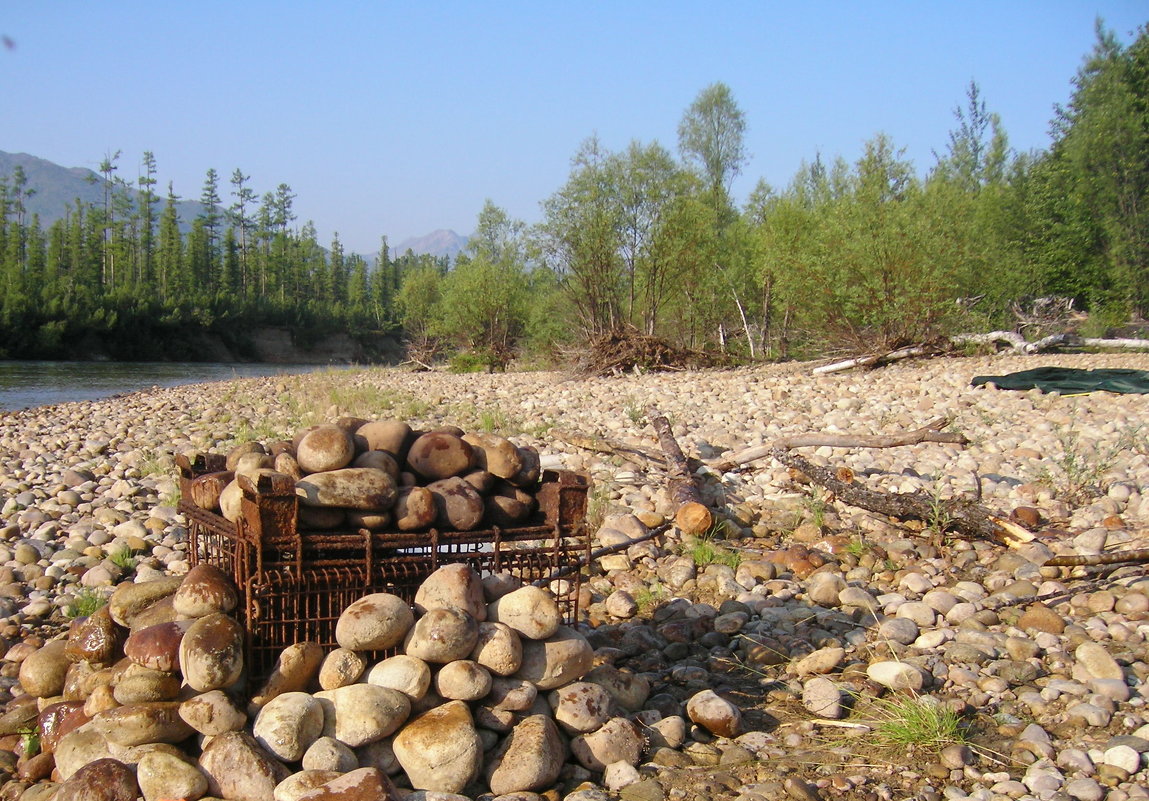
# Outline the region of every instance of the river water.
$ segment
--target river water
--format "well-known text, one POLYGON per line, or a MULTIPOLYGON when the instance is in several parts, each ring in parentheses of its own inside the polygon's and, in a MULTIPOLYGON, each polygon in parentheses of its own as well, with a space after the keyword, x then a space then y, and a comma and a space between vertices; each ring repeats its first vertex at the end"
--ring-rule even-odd
POLYGON ((96 400, 118 394, 160 386, 170 386, 249 377, 312 372, 327 367, 322 365, 305 365, 214 363, 132 362, 0 361, 0 412, 74 401, 96 400))

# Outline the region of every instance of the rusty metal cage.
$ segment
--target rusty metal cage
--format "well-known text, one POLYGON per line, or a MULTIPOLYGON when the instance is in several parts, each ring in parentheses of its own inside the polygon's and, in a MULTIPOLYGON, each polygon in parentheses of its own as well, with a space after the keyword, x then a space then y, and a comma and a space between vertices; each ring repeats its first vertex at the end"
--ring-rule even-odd
POLYGON ((468 563, 482 576, 506 572, 526 583, 546 584, 562 575, 563 591, 555 594, 567 623, 577 620, 581 575, 579 566, 589 560, 590 544, 585 519, 589 479, 582 473, 546 470, 536 493, 540 509, 522 526, 469 531, 371 532, 364 530, 312 531, 299 528, 294 487, 270 477, 254 482, 242 479, 242 515, 236 524, 191 503, 188 483, 201 474, 222 469, 222 463, 211 456, 180 464, 183 495, 179 508, 188 523, 190 564, 213 564, 232 576, 240 592, 241 606, 235 614, 246 630, 246 660, 252 677, 266 676, 284 647, 304 640, 335 647, 335 624, 346 606, 367 594, 387 591, 412 602, 420 583, 443 564, 468 563))

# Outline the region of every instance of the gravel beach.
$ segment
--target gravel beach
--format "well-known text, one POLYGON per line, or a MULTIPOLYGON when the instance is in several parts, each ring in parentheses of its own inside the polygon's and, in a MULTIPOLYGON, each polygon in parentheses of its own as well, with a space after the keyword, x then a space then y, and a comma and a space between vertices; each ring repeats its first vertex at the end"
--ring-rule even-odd
MULTIPOLYGON (((790 435, 819 432, 894 435, 944 416, 969 445, 930 443, 886 449, 805 448, 800 453, 818 464, 849 468, 865 487, 895 493, 923 490, 937 498, 977 497, 992 513, 1033 524, 1037 539, 1020 549, 941 536, 927 526, 903 525, 841 503, 769 458, 728 473, 705 471, 703 492, 724 521, 701 545, 669 533, 598 559, 586 581, 579 629, 596 649, 596 659, 647 677, 652 699, 643 710, 680 705, 703 690, 713 690, 741 710, 740 734, 727 738, 694 724, 674 748, 648 747, 634 773, 569 770, 549 797, 569 801, 817 798, 896 799, 1149 799, 1149 578, 1142 563, 1094 568, 1043 567, 1049 556, 1149 548, 1149 396, 1100 393, 1070 397, 969 386, 972 378, 1046 366, 1149 369, 1149 355, 1091 354, 952 358, 901 362, 880 369, 814 376, 808 363, 586 379, 553 372, 453 375, 367 367, 150 390, 115 398, 0 414, 0 661, 0 703, 20 694, 19 662, 67 625, 69 609, 84 597, 119 584, 187 573, 186 529, 179 513, 174 454, 226 450, 239 441, 290 438, 299 428, 347 415, 494 431, 539 450, 544 466, 584 471, 592 477, 591 520, 596 546, 672 517, 665 476, 646 460, 585 449, 582 436, 657 451, 646 413, 651 406, 668 417, 684 452, 704 461, 790 435), (968 727, 967 742, 884 744, 885 724, 906 697, 952 713, 968 727)), ((0 799, 51 798, 11 755, 0 749, 0 799)))

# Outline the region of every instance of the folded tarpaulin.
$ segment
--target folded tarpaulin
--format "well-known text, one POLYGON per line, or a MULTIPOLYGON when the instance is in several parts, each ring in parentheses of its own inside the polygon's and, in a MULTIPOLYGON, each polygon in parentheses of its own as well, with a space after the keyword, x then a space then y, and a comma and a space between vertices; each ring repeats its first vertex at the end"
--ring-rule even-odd
POLYGON ((998 376, 975 376, 971 383, 976 387, 992 381, 999 389, 1026 390, 1037 388, 1044 392, 1056 392, 1065 395, 1103 391, 1125 394, 1149 394, 1149 371, 1126 369, 1099 369, 1091 370, 1055 367, 1042 367, 998 376))

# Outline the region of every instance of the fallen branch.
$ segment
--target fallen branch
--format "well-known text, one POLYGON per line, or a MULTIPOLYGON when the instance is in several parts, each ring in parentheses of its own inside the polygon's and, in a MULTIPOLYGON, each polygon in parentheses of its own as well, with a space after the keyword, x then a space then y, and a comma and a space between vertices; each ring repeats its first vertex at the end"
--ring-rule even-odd
POLYGON ((1090 566, 1131 563, 1149 562, 1149 549, 1133 549, 1092 555, 1066 555, 1053 558, 1045 562, 1045 566, 1090 566))
POLYGON ((782 463, 804 474, 813 482, 827 489, 844 503, 900 520, 913 519, 931 522, 940 518, 946 521, 944 528, 963 537, 988 540, 1014 547, 1021 541, 1033 540, 1032 536, 1019 527, 992 515, 983 507, 964 498, 957 498, 941 500, 925 492, 891 494, 868 489, 850 480, 844 480, 840 475, 848 475, 848 471, 836 471, 816 465, 796 454, 781 448, 775 448, 770 455, 782 463))
POLYGON ((790 450, 801 447, 887 448, 918 444, 924 442, 948 443, 962 445, 968 444, 968 440, 962 433, 941 431, 950 422, 948 418, 942 417, 931 421, 922 427, 912 431, 888 435, 870 435, 842 434, 827 432, 791 436, 778 439, 771 443, 742 450, 724 457, 719 461, 710 464, 714 468, 723 471, 728 471, 751 462, 771 456, 776 449, 790 450))
POLYGON ((557 439, 573 446, 594 452, 619 456, 636 465, 646 468, 651 462, 661 468, 665 468, 666 462, 665 457, 658 452, 632 445, 626 445, 610 439, 573 431, 558 429, 552 429, 549 433, 550 437, 557 439))
POLYGON ((858 367, 875 367, 887 363, 913 357, 932 355, 936 355, 939 351, 935 345, 918 345, 880 354, 863 356, 813 368, 812 373, 818 375, 834 373, 858 367))
POLYGON ((700 534, 706 532, 713 524, 713 515, 704 503, 687 461, 671 430, 669 421, 654 408, 650 407, 647 411, 648 420, 658 435, 660 444, 664 452, 671 477, 670 484, 670 495, 677 507, 674 521, 680 530, 688 534, 700 534))
MULTIPOLYGON (((1127 350, 1149 350, 1149 339, 1119 338, 1084 338, 1075 334, 1065 333, 1053 334, 1030 343, 1020 334, 1014 331, 999 330, 980 334, 961 334, 948 337, 948 346, 955 348, 971 345, 989 345, 1004 344, 1017 353, 1031 355, 1064 347, 1127 350)), ((812 374, 825 375, 860 367, 877 367, 891 362, 914 357, 939 355, 944 349, 934 344, 924 344, 905 348, 882 354, 869 354, 813 368, 812 374)))

